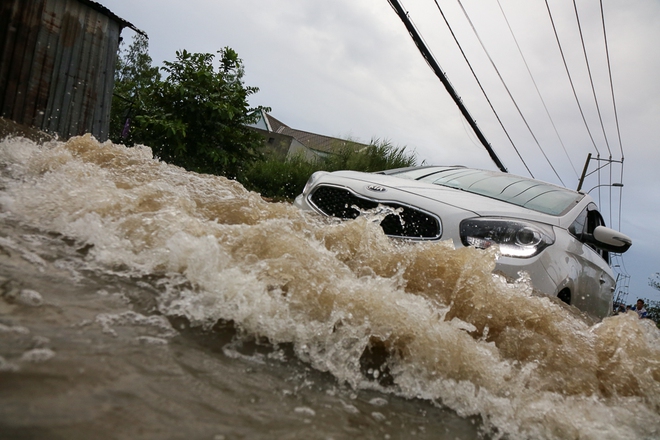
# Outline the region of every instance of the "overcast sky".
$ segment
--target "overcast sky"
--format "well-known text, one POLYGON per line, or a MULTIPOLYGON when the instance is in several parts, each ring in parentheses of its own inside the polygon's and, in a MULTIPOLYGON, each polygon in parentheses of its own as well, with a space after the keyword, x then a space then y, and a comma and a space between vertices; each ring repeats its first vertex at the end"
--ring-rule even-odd
MULTIPOLYGON (((590 175, 582 189, 623 181, 623 189, 602 186, 593 190, 608 225, 632 236, 634 245, 623 257, 622 271, 630 275, 628 303, 640 296, 660 301, 660 293, 648 286, 649 277, 660 270, 660 233, 657 228, 660 211, 660 151, 658 144, 660 109, 660 50, 660 3, 656 0, 602 0, 621 144, 613 109, 599 0, 577 0, 580 28, 572 2, 547 0, 580 106, 576 102, 546 6, 543 0, 461 0, 476 34, 457 0, 437 0, 507 132, 502 129, 462 56, 434 0, 400 0, 501 161, 510 172, 576 188, 588 154, 622 162, 590 175), (579 30, 584 38, 590 72, 585 61, 579 30), (623 200, 620 223, 619 200, 623 200)), ((214 53, 227 45, 239 53, 246 68, 245 84, 261 90, 249 100, 251 105, 271 106, 273 116, 295 129, 366 142, 376 137, 407 148, 428 164, 454 164, 497 169, 436 76, 423 59, 388 0, 237 0, 98 0, 101 4, 148 34, 154 66, 173 59, 177 50, 214 53)), ((134 33, 128 28, 121 34, 129 43, 134 33)), ((596 162, 592 162, 589 171, 595 171, 596 162)))

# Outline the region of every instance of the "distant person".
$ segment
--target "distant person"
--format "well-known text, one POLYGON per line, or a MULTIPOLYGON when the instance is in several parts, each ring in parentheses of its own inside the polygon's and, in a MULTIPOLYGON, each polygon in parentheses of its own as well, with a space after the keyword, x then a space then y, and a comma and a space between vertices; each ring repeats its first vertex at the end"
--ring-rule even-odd
POLYGON ((638 315, 640 319, 648 317, 648 313, 644 307, 644 302, 642 299, 638 299, 636 303, 635 311, 638 315))

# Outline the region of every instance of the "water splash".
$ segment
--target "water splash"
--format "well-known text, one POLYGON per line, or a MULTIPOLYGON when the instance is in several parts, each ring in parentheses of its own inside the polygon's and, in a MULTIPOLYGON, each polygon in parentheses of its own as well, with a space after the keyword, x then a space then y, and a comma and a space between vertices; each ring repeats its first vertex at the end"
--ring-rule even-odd
MULTIPOLYGON (((233 180, 194 173, 154 160, 148 147, 126 148, 86 136, 40 146, 21 139, 5 139, 0 145, 3 190, 0 194, 1 213, 38 229, 65 235, 84 249, 88 269, 156 280, 156 308, 163 316, 184 318, 191 326, 209 329, 221 322, 232 322, 240 335, 290 345, 298 358, 358 389, 370 389, 438 402, 465 416, 479 416, 490 436, 511 438, 652 438, 660 429, 660 334, 651 321, 638 319, 633 313, 612 317, 596 323, 555 299, 535 295, 528 281, 509 283, 492 273, 497 256, 494 250, 456 249, 448 242, 409 243, 386 238, 375 220, 391 212, 372 213, 349 222, 338 222, 303 213, 286 203, 268 203, 233 180)), ((101 322, 118 324, 117 317, 101 322)))

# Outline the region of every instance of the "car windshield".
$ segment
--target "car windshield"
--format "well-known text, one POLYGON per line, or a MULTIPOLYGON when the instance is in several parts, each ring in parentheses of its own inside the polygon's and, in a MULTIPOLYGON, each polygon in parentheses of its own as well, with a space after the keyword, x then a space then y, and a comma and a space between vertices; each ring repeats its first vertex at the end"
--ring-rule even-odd
POLYGON ((550 184, 506 173, 475 169, 448 167, 427 167, 403 170, 391 173, 398 177, 449 187, 484 196, 550 215, 562 215, 584 196, 578 192, 550 184))

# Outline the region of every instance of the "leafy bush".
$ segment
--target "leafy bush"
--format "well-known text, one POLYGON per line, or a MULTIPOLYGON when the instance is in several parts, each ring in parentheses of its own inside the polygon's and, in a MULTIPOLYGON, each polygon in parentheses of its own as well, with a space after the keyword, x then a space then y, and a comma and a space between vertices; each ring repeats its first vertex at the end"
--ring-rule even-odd
POLYGON ((350 144, 340 149, 338 153, 330 156, 321 165, 322 169, 329 171, 344 170, 351 170, 367 172, 373 172, 416 165, 417 162, 415 154, 408 154, 405 147, 395 147, 388 141, 382 141, 373 138, 369 145, 360 150, 356 150, 355 146, 350 144))
POLYGON ((382 142, 376 139, 371 141, 370 145, 357 149, 355 143, 350 143, 339 149, 338 153, 311 163, 299 156, 282 161, 275 158, 270 158, 253 163, 238 179, 246 188, 261 193, 262 196, 279 200, 291 200, 301 193, 309 177, 316 171, 357 170, 355 171, 372 172, 417 165, 415 154, 407 154, 405 147, 395 147, 388 141, 382 142))
POLYGON ((306 162, 302 157, 297 157, 283 161, 279 159, 271 157, 266 159, 254 162, 238 179, 247 189, 261 193, 262 196, 281 201, 294 199, 302 190, 307 180, 312 173, 318 170, 317 164, 306 162))

